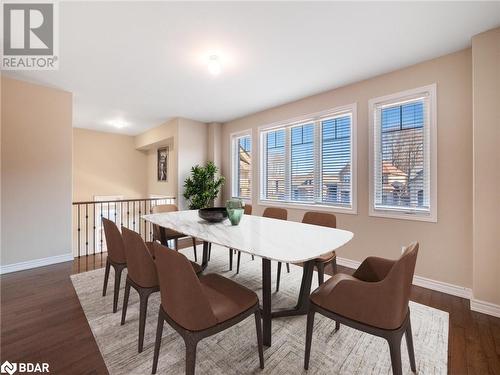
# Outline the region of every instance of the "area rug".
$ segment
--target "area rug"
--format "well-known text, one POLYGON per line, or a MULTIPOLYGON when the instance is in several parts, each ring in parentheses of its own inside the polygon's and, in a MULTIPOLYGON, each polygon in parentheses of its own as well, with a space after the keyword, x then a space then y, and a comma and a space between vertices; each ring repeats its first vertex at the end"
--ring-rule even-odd
MULTIPOLYGON (((113 286, 113 270, 110 279, 107 296, 102 298, 103 269, 70 276, 89 324, 110 374, 151 374, 157 317, 160 300, 159 293, 153 294, 149 300, 143 353, 137 353, 139 305, 137 294, 132 288, 125 326, 120 324, 125 277, 122 277, 118 313, 112 314, 113 286)), ((264 350, 265 369, 260 371, 256 343, 255 323, 252 317, 225 331, 201 341, 198 346, 196 370, 197 374, 306 374, 303 369, 306 316, 273 319, 272 332, 272 346, 264 350)), ((388 346, 384 339, 369 335, 342 325, 339 331, 334 330, 335 322, 316 314, 310 364, 308 374, 392 374, 388 346)), ((411 302, 411 317, 418 374, 447 374, 448 324, 448 313, 434 308, 411 302)), ((219 273, 255 291, 261 297, 261 261, 257 258, 252 262, 250 255, 242 254, 240 273, 236 276, 235 269, 228 271, 228 249, 213 245, 211 261, 205 273, 219 273)), ((157 374, 185 374, 185 357, 183 339, 165 323, 157 374)), ((292 265, 290 274, 283 268, 280 291, 272 294, 273 308, 293 306, 298 295, 302 273, 302 267, 292 265)), ((403 339, 401 349, 404 374, 411 374, 405 340, 403 339)), ((272 275, 275 282, 277 264, 273 264, 272 275)), ((185 249, 184 254, 191 257, 193 249, 185 249)), ((313 288, 317 287, 317 275, 315 274, 313 288)))

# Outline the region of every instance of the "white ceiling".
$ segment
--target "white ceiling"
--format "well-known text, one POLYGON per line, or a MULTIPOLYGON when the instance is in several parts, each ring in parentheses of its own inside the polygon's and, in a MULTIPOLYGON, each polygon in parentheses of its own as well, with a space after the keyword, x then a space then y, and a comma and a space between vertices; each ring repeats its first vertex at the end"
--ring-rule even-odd
POLYGON ((136 135, 173 117, 179 116, 206 122, 223 122, 284 103, 469 47, 471 36, 500 25, 500 2, 382 3, 374 2, 330 3, 292 2, 255 3, 231 2, 214 3, 120 2, 61 2, 60 7, 60 69, 56 71, 7 73, 16 77, 64 89, 74 93, 74 126, 136 135), (220 54, 223 72, 216 79, 207 72, 206 57, 215 52, 220 54), (117 119, 127 122, 129 126, 120 130, 114 129, 107 122, 117 119))

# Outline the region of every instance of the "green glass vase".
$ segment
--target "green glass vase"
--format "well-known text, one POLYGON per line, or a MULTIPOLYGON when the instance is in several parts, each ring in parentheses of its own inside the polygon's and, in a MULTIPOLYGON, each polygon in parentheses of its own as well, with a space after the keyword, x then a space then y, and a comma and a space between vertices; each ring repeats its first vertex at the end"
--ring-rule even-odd
POLYGON ((231 199, 226 202, 226 209, 228 213, 228 217, 232 225, 237 225, 240 223, 244 210, 242 201, 238 199, 231 199))

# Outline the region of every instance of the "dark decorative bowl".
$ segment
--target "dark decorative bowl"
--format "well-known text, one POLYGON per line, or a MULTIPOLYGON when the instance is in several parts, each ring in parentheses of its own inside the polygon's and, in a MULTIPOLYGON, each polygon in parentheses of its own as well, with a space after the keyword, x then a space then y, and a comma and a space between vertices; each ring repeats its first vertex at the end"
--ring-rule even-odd
POLYGON ((228 216, 228 215, 227 211, 225 207, 212 207, 214 208, 209 208, 199 209, 198 212, 199 217, 206 221, 215 223, 224 221, 228 216))

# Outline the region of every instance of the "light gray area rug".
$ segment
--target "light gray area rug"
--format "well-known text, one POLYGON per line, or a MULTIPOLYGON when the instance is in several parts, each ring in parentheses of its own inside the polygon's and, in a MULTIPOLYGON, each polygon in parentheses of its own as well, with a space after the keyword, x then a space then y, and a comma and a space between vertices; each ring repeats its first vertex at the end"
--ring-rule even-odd
MULTIPOLYGON (((384 340, 341 325, 339 332, 334 331, 335 322, 316 314, 309 372, 303 370, 306 316, 275 319, 272 326, 272 346, 264 350, 265 370, 259 370, 254 318, 252 317, 225 331, 201 341, 198 346, 196 372, 202 374, 392 374, 388 346, 384 340)), ((111 273, 107 296, 102 298, 102 288, 104 268, 71 276, 73 284, 107 367, 111 374, 151 374, 159 302, 159 293, 152 294, 149 301, 143 353, 137 353, 139 303, 137 292, 131 290, 126 322, 124 326, 120 326, 125 277, 122 277, 118 313, 112 314, 113 286, 113 270, 111 273)), ((411 318, 414 341, 418 374, 447 374, 448 313, 416 303, 411 303, 411 318)), ((250 255, 242 254, 240 274, 235 275, 236 257, 233 271, 228 270, 228 249, 213 245, 211 261, 205 273, 219 273, 246 286, 261 296, 261 261, 257 258, 252 262, 250 255)), ((184 374, 185 366, 184 343, 180 336, 165 323, 157 374, 184 374)), ((273 293, 273 308, 295 305, 302 274, 302 267, 292 266, 289 274, 283 266, 280 293, 273 293)), ((411 374, 405 340, 403 338, 401 347, 404 374, 411 374)), ((185 249, 183 253, 192 258, 192 249, 185 249)), ((272 276, 275 283, 276 265, 273 263, 272 276)), ((317 287, 317 275, 315 274, 313 288, 317 287)))

